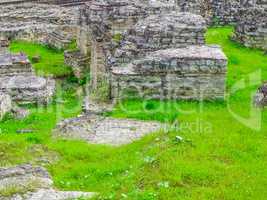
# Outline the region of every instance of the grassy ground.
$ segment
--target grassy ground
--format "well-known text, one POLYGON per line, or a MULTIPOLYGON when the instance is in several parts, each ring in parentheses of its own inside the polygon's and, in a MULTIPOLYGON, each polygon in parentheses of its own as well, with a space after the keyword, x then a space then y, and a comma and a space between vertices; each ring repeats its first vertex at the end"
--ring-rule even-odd
MULTIPOLYGON (((29 57, 31 59, 35 56, 40 56, 40 62, 36 63, 33 64, 35 70, 37 74, 47 76, 63 77, 67 76, 71 74, 71 68, 65 65, 64 62, 64 57, 63 50, 59 50, 36 44, 24 41, 14 41, 11 43, 10 50, 13 52, 22 52, 26 53, 29 57)), ((72 48, 74 48, 74 44, 71 44, 72 48)))
MULTIPOLYGON (((162 132, 154 134, 132 144, 116 148, 88 144, 78 141, 55 141, 51 139, 50 132, 60 118, 75 116, 79 111, 80 101, 75 98, 77 91, 68 84, 64 84, 66 88, 57 92, 62 101, 57 101, 45 109, 40 111, 32 107, 32 115, 23 121, 6 120, 0 124, 2 132, 0 143, 1 152, 0 157, 0 166, 22 163, 27 161, 38 162, 38 158, 43 156, 58 157, 58 162, 46 165, 53 176, 56 186, 63 189, 74 190, 95 191, 100 193, 99 199, 163 200, 192 199, 225 199, 234 200, 255 199, 264 200, 267 196, 267 134, 267 114, 264 109, 261 116, 262 122, 260 129, 252 129, 247 126, 252 123, 246 121, 242 123, 229 110, 233 111, 238 116, 246 117, 250 115, 251 93, 256 91, 257 86, 252 84, 237 92, 230 94, 226 102, 205 102, 201 104, 194 102, 167 102, 132 100, 126 101, 109 114, 118 117, 127 117, 148 120, 168 121, 174 123, 177 119, 180 127, 179 131, 175 127, 166 133, 162 132), (35 134, 25 135, 17 135, 16 130, 22 128, 31 128, 36 130, 35 134), (184 142, 177 142, 176 135, 184 138, 184 142), (78 109, 72 110, 72 106, 78 109)), ((260 51, 245 48, 229 40, 232 29, 225 26, 225 28, 210 28, 207 34, 207 42, 211 44, 221 44, 229 60, 227 80, 227 89, 229 93, 235 85, 244 79, 244 84, 249 83, 248 76, 261 68, 261 77, 267 80, 267 57, 260 51)))

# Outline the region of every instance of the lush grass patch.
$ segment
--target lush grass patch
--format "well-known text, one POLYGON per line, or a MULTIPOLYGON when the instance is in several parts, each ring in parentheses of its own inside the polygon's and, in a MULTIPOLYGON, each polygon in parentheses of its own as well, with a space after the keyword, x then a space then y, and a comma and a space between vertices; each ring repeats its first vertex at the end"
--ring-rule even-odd
MULTIPOLYGON (((53 152, 59 156, 59 162, 47 166, 55 179, 55 185, 63 189, 91 191, 95 191, 101 193, 99 199, 168 200, 185 199, 227 199, 231 200, 258 199, 266 200, 267 172, 267 114, 265 109, 262 113, 262 123, 259 130, 248 128, 249 122, 241 123, 229 110, 242 117, 246 117, 250 115, 251 93, 255 92, 257 85, 252 84, 245 87, 240 91, 230 94, 226 102, 206 102, 202 104, 195 102, 167 102, 132 100, 125 101, 109 114, 118 117, 124 117, 173 122, 178 121, 180 129, 174 129, 166 133, 161 132, 147 137, 132 144, 116 148, 88 144, 77 141, 55 141, 50 139, 51 130, 59 119, 76 115, 80 110, 66 112, 70 108, 77 104, 76 93, 74 89, 63 89, 61 100, 53 103, 47 110, 38 112, 33 108, 31 116, 22 121, 7 120, 0 124, 2 130, 1 145, 0 165, 21 163, 30 160, 35 161, 35 157, 40 157, 47 152, 53 152), (16 128, 34 128, 36 133, 29 135, 16 135, 16 128), (54 108, 59 105, 63 106, 63 113, 57 117, 58 113, 54 108), (37 153, 30 153, 37 145, 42 147, 37 153), (184 138, 183 142, 175 141, 178 135, 184 138)), ((210 28, 207 34, 207 42, 211 44, 221 44, 230 61, 228 66, 227 89, 230 93, 235 83, 244 80, 245 84, 249 82, 249 75, 260 69, 262 78, 267 80, 267 58, 261 51, 245 48, 229 40, 232 28, 227 27, 223 28, 210 28)))
MULTIPOLYGON (((30 60, 32 60, 32 57, 36 56, 40 56, 40 62, 36 63, 33 64, 35 70, 37 74, 45 76, 47 76, 64 77, 69 75, 73 72, 72 71, 70 67, 65 65, 64 62, 64 55, 63 50, 54 49, 43 45, 25 41, 14 41, 11 43, 10 50, 13 52, 22 52, 29 56, 30 60)), ((74 43, 70 45, 70 48, 75 48, 74 43)))

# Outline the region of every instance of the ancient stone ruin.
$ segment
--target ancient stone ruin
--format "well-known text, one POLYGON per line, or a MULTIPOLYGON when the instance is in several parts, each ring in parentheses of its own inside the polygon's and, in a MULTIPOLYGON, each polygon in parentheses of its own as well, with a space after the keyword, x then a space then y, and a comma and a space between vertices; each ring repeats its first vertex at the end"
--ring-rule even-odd
POLYGON ((156 122, 145 122, 136 120, 122 119, 117 119, 90 114, 76 118, 70 119, 65 120, 59 123, 53 133, 54 136, 63 138, 68 139, 81 139, 93 144, 99 144, 112 145, 116 146, 130 143, 143 137, 146 135, 159 131, 162 125, 156 122))
POLYGON ((196 99, 210 99, 223 98, 224 94, 224 82, 226 71, 227 59, 219 47, 210 47, 204 45, 205 21, 201 16, 188 13, 177 13, 176 6, 171 3, 151 2, 107 1, 103 3, 102 1, 94 1, 83 10, 81 21, 81 25, 90 27, 83 29, 88 31, 89 37, 91 37, 91 62, 92 84, 93 89, 105 86, 109 89, 108 94, 110 98, 121 98, 126 91, 126 94, 135 92, 143 98, 153 98, 196 99), (116 37, 120 36, 119 41, 116 37))
POLYGON ((259 48, 265 50, 267 50, 267 1, 261 0, 257 0, 254 4, 250 5, 246 8, 241 9, 238 16, 237 21, 237 25, 235 26, 235 30, 234 39, 248 47, 259 48))
POLYGON ((1 43, 0 66, 0 92, 3 93, 9 94, 14 102, 21 103, 40 103, 44 104, 48 103, 51 99, 54 93, 55 87, 55 81, 51 79, 42 78, 35 75, 31 64, 27 56, 22 53, 12 54, 8 52, 7 47, 8 41, 4 39, 1 39, 1 43))
POLYGON ((4 36, 10 39, 20 39, 38 42, 58 48, 65 48, 70 44, 72 40, 76 38, 77 30, 78 8, 69 8, 57 6, 56 5, 52 6, 47 4, 25 3, 21 4, 4 5, 0 7, 0 35, 4 36))
POLYGON ((5 115, 11 111, 12 107, 12 102, 10 96, 6 94, 2 93, 0 93, 0 120, 2 120, 2 119, 5 115))
POLYGON ((10 196, 0 196, 0 200, 64 200, 84 198, 91 198, 96 194, 88 192, 68 191, 60 191, 53 188, 53 182, 48 172, 42 167, 35 167, 31 165, 19 165, 19 166, 8 168, 0 168, 0 191, 5 190, 12 190, 12 188, 15 193, 10 196))

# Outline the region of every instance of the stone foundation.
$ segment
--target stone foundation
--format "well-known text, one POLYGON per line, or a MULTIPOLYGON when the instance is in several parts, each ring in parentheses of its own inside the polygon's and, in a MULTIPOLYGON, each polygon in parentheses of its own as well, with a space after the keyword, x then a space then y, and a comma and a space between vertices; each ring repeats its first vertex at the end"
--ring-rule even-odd
POLYGON ((267 2, 263 4, 253 7, 241 10, 238 17, 237 24, 235 28, 235 33, 233 38, 237 41, 243 44, 247 47, 259 48, 265 50, 267 50, 267 2))
POLYGON ((8 76, 0 77, 0 91, 6 93, 10 95, 13 101, 21 104, 30 103, 36 103, 47 104, 51 99, 55 91, 55 81, 50 79, 46 79, 41 77, 39 77, 32 75, 24 76, 26 75, 15 75, 17 76, 6 77, 8 76))
POLYGON ((33 41, 46 44, 55 47, 59 48, 63 48, 67 46, 76 36, 77 32, 78 8, 63 8, 59 6, 54 5, 54 6, 42 4, 28 3, 23 4, 18 4, 2 6, 0 8, 0 34, 11 39, 20 39, 33 41))
POLYGON ((220 49, 219 47, 196 46, 190 46, 185 48, 169 49, 156 51, 139 60, 136 60, 126 66, 114 67, 112 69, 112 97, 118 97, 122 98, 131 95, 138 95, 135 97, 148 98, 156 98, 160 99, 164 98, 171 99, 209 99, 224 98, 225 84, 225 76, 227 63, 227 59, 220 49))
POLYGON ((220 48, 216 47, 209 47, 205 46, 204 34, 206 30, 206 25, 205 21, 201 16, 185 12, 178 13, 179 9, 173 1, 162 3, 162 1, 145 2, 133 1, 102 1, 96 0, 82 10, 80 22, 84 30, 90 31, 86 34, 92 39, 90 43, 91 51, 91 87, 95 90, 101 92, 101 96, 105 92, 107 97, 114 98, 122 98, 125 90, 126 95, 133 92, 144 98, 199 99, 197 100, 223 98, 225 89, 225 79, 227 60, 220 48))
POLYGON ((4 54, 0 54, 0 77, 3 76, 12 76, 18 74, 22 75, 23 74, 33 74, 33 72, 31 64, 29 60, 26 55, 22 54, 14 54, 6 53, 4 54))

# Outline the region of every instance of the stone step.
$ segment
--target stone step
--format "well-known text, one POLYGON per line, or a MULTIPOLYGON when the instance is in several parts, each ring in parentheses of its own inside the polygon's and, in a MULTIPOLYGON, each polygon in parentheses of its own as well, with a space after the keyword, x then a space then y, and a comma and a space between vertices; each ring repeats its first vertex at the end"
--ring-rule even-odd
POLYGON ((8 76, 0 77, 0 91, 8 94, 11 96, 12 100, 18 103, 23 104, 33 103, 37 103, 48 104, 51 99, 55 91, 55 81, 51 79, 47 79, 33 75, 15 75, 17 76, 13 76, 7 77, 8 76))

